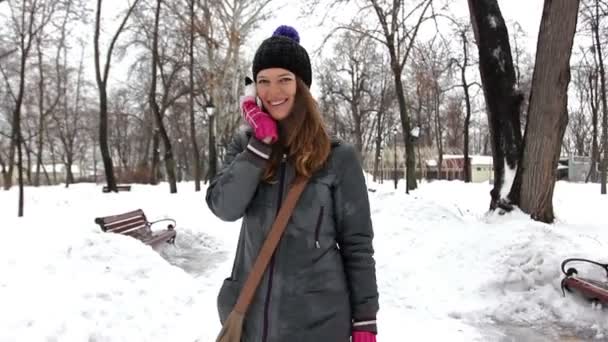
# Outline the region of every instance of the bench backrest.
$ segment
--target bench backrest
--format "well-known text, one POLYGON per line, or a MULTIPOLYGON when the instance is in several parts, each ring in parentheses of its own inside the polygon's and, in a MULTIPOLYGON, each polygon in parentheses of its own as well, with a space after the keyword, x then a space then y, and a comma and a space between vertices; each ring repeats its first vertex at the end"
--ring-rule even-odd
POLYGON ((96 218, 95 223, 99 224, 103 231, 128 235, 133 235, 146 234, 150 232, 148 222, 142 209, 138 209, 130 212, 118 215, 96 218))

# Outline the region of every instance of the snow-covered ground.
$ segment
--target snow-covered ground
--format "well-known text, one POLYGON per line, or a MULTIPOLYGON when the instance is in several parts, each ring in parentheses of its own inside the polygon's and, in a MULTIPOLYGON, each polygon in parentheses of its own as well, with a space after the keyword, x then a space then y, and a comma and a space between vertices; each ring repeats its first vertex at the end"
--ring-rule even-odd
MULTIPOLYGON (((204 203, 204 192, 195 193, 193 183, 181 183, 177 195, 170 195, 166 183, 156 187, 137 185, 129 193, 101 194, 101 186, 86 184, 63 187, 26 188, 25 218, 17 219, 17 189, 0 192, 0 221, 3 242, 0 252, 0 341, 76 341, 214 341, 219 325, 216 309, 216 295, 223 278, 229 274, 240 223, 225 223, 214 217, 204 203), (158 253, 130 237, 102 233, 93 221, 95 217, 119 213, 142 208, 151 219, 170 217, 178 220, 176 246, 164 246, 158 253)), ((404 194, 403 184, 394 192, 391 181, 376 185, 369 181, 371 203, 376 236, 374 241, 381 303, 378 340, 386 342, 417 340, 483 341, 570 340, 575 336, 582 339, 603 340, 608 338, 608 321, 605 313, 575 298, 563 298, 560 289, 560 262, 567 257, 585 257, 608 261, 608 196, 599 196, 599 186, 558 182, 554 199, 558 223, 547 225, 532 221, 519 211, 508 215, 487 214, 490 185, 443 182, 424 183, 409 196, 404 194)), ((594 276, 603 277, 601 270, 594 270, 594 276)))

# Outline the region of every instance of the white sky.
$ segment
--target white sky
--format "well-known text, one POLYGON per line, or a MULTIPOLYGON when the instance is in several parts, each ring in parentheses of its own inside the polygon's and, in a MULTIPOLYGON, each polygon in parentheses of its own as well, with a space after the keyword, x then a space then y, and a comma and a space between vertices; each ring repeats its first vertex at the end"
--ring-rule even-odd
MULTIPOLYGON (((313 18, 300 18, 301 6, 302 1, 292 0, 277 0, 273 6, 281 8, 274 10, 274 17, 262 23, 259 27, 246 42, 245 58, 251 59, 258 45, 266 38, 270 36, 276 27, 283 24, 293 25, 299 32, 301 37, 301 43, 311 55, 320 46, 321 42, 330 30, 326 27, 319 27, 320 15, 313 18)), ((507 22, 518 21, 528 35, 526 47, 532 56, 536 46, 537 34, 542 11, 543 0, 498 0, 503 16, 507 22)), ((125 9, 131 1, 119 0, 103 0, 103 24, 102 29, 109 33, 114 31, 119 23, 112 23, 112 17, 125 9)), ((128 58, 120 62, 114 61, 110 75, 110 83, 121 82, 125 80, 130 61, 128 58)), ((468 9, 467 0, 449 0, 451 11, 460 17, 468 18, 468 9)), ((92 59, 92 40, 89 38, 89 45, 86 49, 87 57, 87 75, 90 80, 94 80, 94 67, 92 59)), ((74 36, 92 36, 93 23, 72 34, 74 36)), ((341 16, 347 18, 357 9, 352 5, 348 7, 341 6, 338 11, 341 16)), ((76 48, 72 53, 75 59, 73 65, 77 65, 80 51, 76 48)), ((8 5, 5 3, 0 5, 0 13, 7 13, 8 5)), ((94 9, 96 1, 90 1, 90 8, 94 9)), ((420 39, 425 36, 424 29, 420 34, 420 39)), ((103 45, 102 51, 105 51, 105 45, 103 45)), ((106 41, 110 34, 106 34, 106 41)), ((428 35, 432 34, 427 29, 428 35)), ((370 20, 376 20, 373 16, 370 20)))
MULTIPOLYGON (((254 49, 264 39, 270 36, 276 27, 283 24, 294 26, 299 31, 301 38, 301 43, 310 53, 319 47, 323 38, 329 32, 327 28, 320 28, 316 26, 320 18, 299 18, 300 6, 291 4, 297 4, 301 1, 288 0, 284 0, 285 7, 277 12, 273 18, 263 23, 253 36, 249 45, 254 49)), ((525 32, 527 32, 529 38, 527 47, 531 54, 535 51, 537 36, 542 12, 543 0, 498 0, 499 5, 504 18, 507 22, 514 21, 519 22, 525 32)), ((469 14, 467 0, 450 0, 450 7, 453 13, 460 17, 467 18, 469 14)), ((347 8, 341 7, 341 11, 348 11, 347 8)), ((371 20, 377 20, 374 16, 371 20)))

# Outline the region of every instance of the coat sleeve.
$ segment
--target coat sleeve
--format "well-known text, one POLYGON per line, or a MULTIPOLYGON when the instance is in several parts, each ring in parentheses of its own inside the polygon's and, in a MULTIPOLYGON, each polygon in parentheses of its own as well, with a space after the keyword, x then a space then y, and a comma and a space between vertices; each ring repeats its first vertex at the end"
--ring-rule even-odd
POLYGON ((211 181, 206 194, 206 202, 210 209, 216 216, 225 221, 235 221, 243 217, 246 209, 253 197, 267 165, 272 150, 271 146, 263 143, 254 137, 248 138, 245 132, 240 129, 233 137, 227 148, 221 169, 211 181))
POLYGON ((338 242, 343 259, 350 293, 350 299, 352 310, 353 330, 362 330, 376 333, 376 315, 379 308, 375 268, 374 251, 372 243, 374 233, 373 232, 368 194, 363 171, 355 150, 353 146, 344 144, 338 148, 339 156, 336 161, 338 172, 337 182, 334 189, 334 195, 338 242))

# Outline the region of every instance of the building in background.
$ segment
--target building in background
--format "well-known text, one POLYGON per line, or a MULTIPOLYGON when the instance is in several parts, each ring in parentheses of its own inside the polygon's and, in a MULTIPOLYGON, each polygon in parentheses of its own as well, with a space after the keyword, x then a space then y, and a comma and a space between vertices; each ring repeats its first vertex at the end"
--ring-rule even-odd
MULTIPOLYGON (((447 154, 443 156, 441 171, 441 175, 439 172, 438 161, 435 159, 426 159, 423 177, 430 180, 434 179, 453 180, 464 180, 464 155, 451 155, 447 154)), ((489 182, 493 181, 493 171, 494 173, 492 157, 490 156, 470 155, 469 157, 471 162, 471 182, 489 182)))

